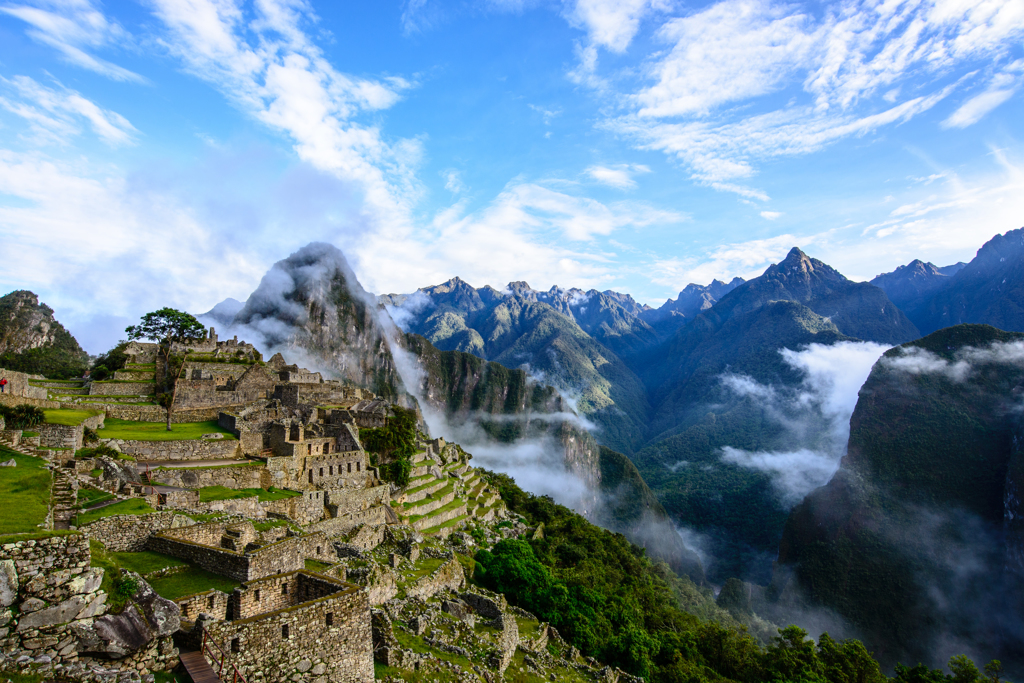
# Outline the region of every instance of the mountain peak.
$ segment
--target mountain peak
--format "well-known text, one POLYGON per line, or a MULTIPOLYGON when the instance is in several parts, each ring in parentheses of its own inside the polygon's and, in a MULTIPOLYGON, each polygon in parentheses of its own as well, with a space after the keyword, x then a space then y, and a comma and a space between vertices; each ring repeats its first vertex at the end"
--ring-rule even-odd
POLYGON ((807 272, 814 272, 815 268, 813 260, 809 257, 797 247, 793 247, 787 255, 787 256, 779 265, 779 269, 784 271, 807 272))

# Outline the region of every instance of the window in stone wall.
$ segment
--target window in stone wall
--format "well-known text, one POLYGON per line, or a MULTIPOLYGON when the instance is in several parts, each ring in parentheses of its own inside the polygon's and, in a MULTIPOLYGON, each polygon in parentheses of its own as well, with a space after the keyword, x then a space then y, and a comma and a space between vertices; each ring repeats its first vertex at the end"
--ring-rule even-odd
POLYGON ((319 468, 319 476, 322 477, 324 476, 324 470, 321 466, 321 468, 319 468))
POLYGON ((356 464, 356 468, 357 474, 360 470, 360 464, 357 460, 356 464))
POLYGON ((348 473, 351 473, 352 469, 352 463, 350 462, 348 463, 347 464, 347 469, 348 473))
POLYGON ((313 481, 314 474, 312 469, 310 469, 308 473, 308 482, 312 485, 313 481))
POLYGON ((330 476, 333 476, 333 466, 329 466, 328 471, 330 476))
POLYGON ((324 446, 324 454, 329 454, 330 452, 330 445, 329 443, 325 443, 324 446))
POLYGON ((255 589, 254 594, 254 600, 258 603, 261 599, 261 594, 260 589, 255 589))
POLYGON ((288 595, 288 585, 289 584, 286 583, 282 584, 282 595, 288 595))
POLYGON ((282 626, 282 638, 287 639, 290 637, 289 634, 289 627, 287 624, 282 626))
POLYGON ((326 626, 328 627, 332 627, 333 625, 333 613, 327 613, 326 616, 326 626))
POLYGON ((208 607, 209 609, 213 609, 215 605, 215 596, 211 595, 208 598, 208 607))
POLYGON ((240 653, 240 638, 235 638, 231 640, 231 653, 240 653))
POLYGON ((316 548, 316 552, 318 556, 321 555, 322 551, 321 545, 316 548))
POLYGON ((311 455, 312 453, 312 446, 313 445, 309 444, 307 446, 307 455, 311 455))

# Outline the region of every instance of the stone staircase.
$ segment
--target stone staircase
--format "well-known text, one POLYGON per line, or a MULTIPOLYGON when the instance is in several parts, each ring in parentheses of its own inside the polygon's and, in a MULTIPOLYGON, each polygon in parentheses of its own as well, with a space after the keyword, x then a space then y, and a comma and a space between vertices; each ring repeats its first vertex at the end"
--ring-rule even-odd
POLYGON ((67 530, 70 526, 70 522, 77 512, 78 504, 77 497, 78 485, 77 480, 61 468, 53 467, 53 476, 51 490, 51 504, 53 512, 53 528, 57 530, 67 530))

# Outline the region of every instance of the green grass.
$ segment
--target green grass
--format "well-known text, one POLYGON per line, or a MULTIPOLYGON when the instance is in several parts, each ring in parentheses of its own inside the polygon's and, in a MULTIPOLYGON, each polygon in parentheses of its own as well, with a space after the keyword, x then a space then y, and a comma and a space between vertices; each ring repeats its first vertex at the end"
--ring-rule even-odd
POLYGON ((111 493, 91 488, 83 487, 78 490, 77 495, 77 499, 80 505, 84 507, 106 500, 110 499, 114 496, 111 493))
POLYGON ((426 505, 446 496, 446 495, 454 490, 454 484, 450 482, 448 484, 433 493, 429 497, 410 503, 403 503, 403 510, 408 510, 426 505))
POLYGON ((134 383, 138 383, 155 384, 155 380, 149 380, 134 379, 130 380, 107 380, 97 381, 93 384, 111 384, 134 383))
POLYGON ((305 570, 313 572, 321 573, 327 569, 331 566, 331 564, 318 561, 310 559, 305 559, 305 570))
POLYGON ((233 489, 221 486, 212 486, 199 489, 200 497, 200 502, 206 502, 244 498, 258 496, 260 501, 272 501, 301 496, 301 492, 282 490, 274 488, 267 490, 261 488, 233 489))
POLYGON ((109 553, 121 568, 133 571, 143 576, 159 570, 171 567, 183 566, 187 563, 179 559, 151 551, 136 552, 109 553))
POLYGON ((86 513, 77 516, 75 525, 80 527, 108 516, 128 514, 133 515, 145 514, 154 512, 156 511, 152 508, 141 499, 130 499, 86 513))
POLYGON ((105 421, 105 428, 97 430, 97 435, 101 438, 107 438, 144 441, 160 441, 191 440, 200 439, 204 433, 222 433, 225 440, 237 440, 232 434, 219 426, 216 421, 209 421, 190 423, 180 423, 172 425, 172 431, 167 431, 165 422, 139 422, 110 418, 105 421))
POLYGON ((181 597, 214 589, 231 594, 234 588, 240 585, 239 582, 217 575, 196 567, 191 567, 184 571, 166 576, 156 578, 149 583, 159 595, 170 600, 175 600, 181 597))
POLYGON ((44 410, 45 423, 69 426, 75 426, 87 419, 96 415, 101 415, 103 411, 93 410, 59 409, 44 410))
POLYGON ((22 434, 22 438, 32 438, 40 436, 41 435, 37 432, 29 431, 23 431, 22 434))
POLYGON ((80 533, 76 531, 62 530, 51 531, 36 529, 33 532, 10 534, 0 536, 0 546, 7 543, 29 540, 38 540, 47 538, 72 535, 80 533))
POLYGON ((3 503, 0 507, 0 534, 4 534, 35 531, 47 516, 50 496, 51 474, 46 468, 46 462, 40 458, 25 455, 0 447, 0 460, 5 461, 12 459, 18 464, 14 467, 0 467, 0 499, 3 503))
MULTIPOLYGON (((411 489, 408 489, 405 491, 406 495, 413 494, 430 487, 435 485, 440 482, 445 480, 433 478, 433 475, 424 475, 432 480, 430 481, 411 489)), ((416 479, 423 478, 421 477, 416 479)))
POLYGON ((420 533, 424 535, 430 535, 437 532, 442 529, 453 527, 471 518, 469 514, 463 515, 436 526, 425 528, 420 533))
POLYGON ((40 683, 45 677, 41 674, 22 674, 14 672, 1 671, 0 674, 0 680, 9 682, 10 683, 40 683))

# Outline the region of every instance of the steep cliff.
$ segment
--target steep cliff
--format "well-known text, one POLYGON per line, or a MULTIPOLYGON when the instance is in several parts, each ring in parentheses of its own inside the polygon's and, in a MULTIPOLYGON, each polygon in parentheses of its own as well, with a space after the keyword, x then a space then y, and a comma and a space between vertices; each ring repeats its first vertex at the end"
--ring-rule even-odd
POLYGON ((266 352, 284 351, 290 360, 313 366, 370 389, 379 395, 394 399, 400 394, 400 379, 383 329, 379 322, 376 301, 362 287, 340 250, 328 244, 311 243, 273 266, 232 321, 232 328, 240 327, 255 331, 266 345, 266 352))
POLYGON ((31 374, 42 374, 48 377, 61 378, 80 376, 88 366, 88 357, 75 338, 55 319, 53 310, 48 306, 39 302, 37 295, 29 291, 13 291, 0 299, 0 367, 31 374))
POLYGON ((883 662, 918 661, 940 664, 951 654, 967 648, 1020 665, 1024 637, 1017 618, 1023 586, 1018 575, 1003 569, 1014 560, 1014 515, 1015 485, 1019 485, 1019 453, 1013 446, 1024 382, 1024 336, 981 325, 960 325, 886 352, 863 387, 851 423, 848 453, 831 482, 813 492, 793 510, 784 528, 772 590, 779 606, 824 608, 835 611, 857 629, 883 662))

